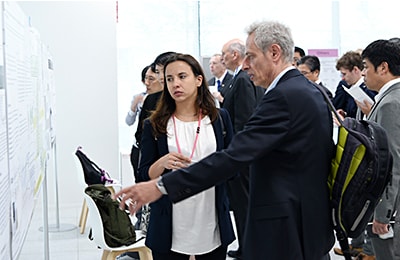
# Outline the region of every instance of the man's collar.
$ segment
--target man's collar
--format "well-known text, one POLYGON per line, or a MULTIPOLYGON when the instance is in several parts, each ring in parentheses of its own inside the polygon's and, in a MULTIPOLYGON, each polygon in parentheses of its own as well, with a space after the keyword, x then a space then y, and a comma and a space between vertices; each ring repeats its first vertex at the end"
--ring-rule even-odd
POLYGON ((355 84, 350 87, 354 87, 352 86, 356 87, 360 87, 361 85, 362 83, 363 85, 364 79, 365 78, 361 77, 360 78, 355 84))
POLYGON ((224 72, 221 76, 221 77, 215 79, 222 81, 220 82, 222 82, 228 72, 226 68, 224 72))
POLYGON ((236 76, 242 68, 242 65, 239 65, 234 71, 233 76, 236 76))

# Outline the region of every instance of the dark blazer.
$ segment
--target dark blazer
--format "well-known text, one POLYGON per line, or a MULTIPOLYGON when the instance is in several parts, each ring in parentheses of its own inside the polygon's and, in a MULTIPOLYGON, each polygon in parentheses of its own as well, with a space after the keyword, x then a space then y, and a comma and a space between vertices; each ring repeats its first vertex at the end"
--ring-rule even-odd
MULTIPOLYGON (((170 252, 172 241, 172 201, 165 195, 150 205, 151 209, 149 224, 146 239, 146 244, 151 250, 162 253, 170 252)), ((139 169, 139 173, 144 181, 149 180, 148 170, 155 161, 164 155, 168 153, 167 136, 163 135, 155 139, 152 133, 152 128, 149 120, 145 120, 142 142, 142 155, 139 169)), ((234 241, 235 237, 229 211, 229 204, 226 192, 225 182, 219 182, 215 187, 215 196, 221 240, 222 246, 227 246, 234 241)), ((222 134, 222 127, 219 118, 212 123, 217 143, 217 150, 220 150, 227 146, 233 135, 232 126, 230 123, 229 115, 227 111, 220 109, 220 114, 224 122, 224 129, 225 135, 222 134)))
POLYGON ((331 222, 327 181, 333 150, 332 131, 333 127, 331 114, 321 92, 295 68, 285 73, 274 89, 265 95, 243 130, 235 135, 227 149, 215 153, 189 167, 164 175, 163 180, 170 199, 175 202, 182 200, 232 176, 236 169, 250 165, 250 183, 249 206, 243 252, 243 259, 248 260, 260 259, 277 260, 319 260, 330 251, 335 241, 331 222))
MULTIPOLYGON (((230 86, 233 76, 228 71, 225 75, 224 79, 222 81, 220 92, 221 92, 222 96, 225 96, 222 93, 224 93, 225 89, 230 86)), ((214 77, 208 81, 208 85, 210 86, 214 86, 216 83, 216 78, 214 77)))
MULTIPOLYGON (((340 81, 336 89, 334 98, 333 98, 332 102, 336 109, 340 109, 344 110, 347 114, 348 117, 356 118, 357 112, 357 105, 354 100, 354 98, 343 89, 343 86, 349 88, 348 84, 344 81, 342 81, 344 80, 340 81)), ((378 93, 375 91, 369 90, 363 82, 360 86, 365 93, 374 100, 374 96, 378 93)))
POLYGON ((151 112, 155 110, 158 102, 162 95, 163 91, 159 91, 159 92, 154 93, 147 96, 143 104, 142 109, 139 115, 139 119, 136 133, 135 134, 136 141, 139 148, 141 147, 141 142, 143 130, 143 126, 144 120, 148 118, 151 114, 151 112))
POLYGON ((242 130, 244 125, 245 125, 252 114, 257 104, 263 95, 265 91, 260 87, 256 87, 250 79, 246 71, 240 70, 237 75, 233 79, 231 85, 225 88, 221 93, 224 97, 224 102, 222 103, 222 107, 228 110, 232 121, 234 132, 235 133, 242 130))

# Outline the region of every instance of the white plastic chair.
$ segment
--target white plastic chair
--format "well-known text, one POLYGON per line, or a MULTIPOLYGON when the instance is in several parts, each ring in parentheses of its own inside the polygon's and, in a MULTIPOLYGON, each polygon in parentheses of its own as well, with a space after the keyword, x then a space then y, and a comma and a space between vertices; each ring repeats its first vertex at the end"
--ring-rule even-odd
POLYGON ((145 246, 145 236, 142 231, 136 230, 136 238, 138 241, 131 245, 127 246, 116 247, 112 247, 108 246, 105 240, 104 235, 103 225, 100 214, 96 205, 93 199, 88 195, 84 193, 87 206, 89 210, 88 222, 92 229, 93 240, 103 251, 102 260, 114 260, 119 255, 126 252, 138 252, 141 260, 152 260, 152 255, 150 249, 145 246))

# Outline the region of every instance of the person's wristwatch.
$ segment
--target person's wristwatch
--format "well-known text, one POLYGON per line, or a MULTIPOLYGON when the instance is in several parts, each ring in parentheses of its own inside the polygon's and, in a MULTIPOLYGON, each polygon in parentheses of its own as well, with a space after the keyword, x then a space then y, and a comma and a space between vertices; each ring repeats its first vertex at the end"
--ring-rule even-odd
POLYGON ((163 176, 160 176, 157 181, 156 184, 157 188, 159 189, 162 194, 166 195, 168 194, 163 182, 162 177, 163 176))

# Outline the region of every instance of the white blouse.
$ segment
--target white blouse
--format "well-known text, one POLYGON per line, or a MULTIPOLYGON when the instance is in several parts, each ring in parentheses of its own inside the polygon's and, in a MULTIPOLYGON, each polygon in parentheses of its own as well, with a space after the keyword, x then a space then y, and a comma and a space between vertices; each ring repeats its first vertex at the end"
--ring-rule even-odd
MULTIPOLYGON (((172 246, 171 250, 180 253, 190 255, 209 253, 221 245, 215 201, 215 186, 198 194, 188 198, 180 202, 173 204, 172 221, 172 246)), ((201 120, 200 127, 200 131, 196 147, 193 155, 192 162, 196 162, 216 151, 216 140, 213 128, 209 117, 207 116, 201 120)), ((175 118, 177 137, 182 154, 189 157, 192 152, 196 135, 196 130, 198 126, 198 121, 189 122, 185 122, 175 118)), ((170 118, 167 125, 167 132, 168 148, 170 152, 178 152, 175 136, 173 119, 170 118)))

